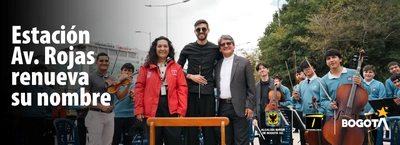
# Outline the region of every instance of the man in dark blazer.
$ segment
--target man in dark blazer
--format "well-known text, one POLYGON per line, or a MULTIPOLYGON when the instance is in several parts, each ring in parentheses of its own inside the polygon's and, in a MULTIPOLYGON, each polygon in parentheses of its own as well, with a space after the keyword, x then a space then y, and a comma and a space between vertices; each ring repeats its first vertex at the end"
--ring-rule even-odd
POLYGON ((215 67, 215 77, 217 91, 218 109, 218 116, 227 117, 231 120, 226 129, 226 145, 248 145, 250 142, 250 138, 249 134, 250 130, 249 125, 249 121, 252 117, 255 106, 255 84, 253 71, 249 60, 248 59, 234 54, 235 46, 233 38, 229 35, 222 35, 219 39, 218 43, 221 51, 224 57, 223 59, 219 60, 215 67))

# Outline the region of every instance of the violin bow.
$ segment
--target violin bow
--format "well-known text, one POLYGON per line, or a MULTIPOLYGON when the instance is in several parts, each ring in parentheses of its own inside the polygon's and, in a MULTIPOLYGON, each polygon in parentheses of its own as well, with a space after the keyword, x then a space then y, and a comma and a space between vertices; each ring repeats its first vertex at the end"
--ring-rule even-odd
MULTIPOLYGON (((308 64, 311 68, 313 72, 317 77, 317 79, 324 91, 331 103, 333 102, 332 98, 330 96, 327 92, 323 85, 322 86, 322 82, 320 80, 312 67, 312 66, 309 62, 307 57, 305 57, 305 59, 308 64)), ((336 134, 336 110, 332 110, 334 111, 334 117, 333 115, 334 119, 334 123, 335 121, 334 126, 334 134, 336 134)))
POLYGON ((262 132, 258 126, 259 125, 255 125, 255 126, 257 129, 262 138, 265 140, 265 138, 262 132))
MULTIPOLYGON (((199 82, 199 99, 201 96, 201 84, 199 82)), ((201 77, 201 65, 198 66, 199 74, 201 77)))
POLYGON ((292 90, 294 89, 292 81, 290 76, 290 72, 288 66, 287 61, 285 61, 286 66, 288 73, 289 78, 292 90))
POLYGON ((296 58, 296 53, 297 52, 293 51, 294 63, 294 74, 295 78, 294 76, 296 84, 299 84, 298 80, 297 82, 298 79, 296 77, 297 71, 296 58))
POLYGON ((113 67, 111 71, 111 76, 112 74, 117 61, 121 48, 120 46, 119 49, 118 48, 116 59, 115 59, 113 67))
POLYGON ((307 57, 305 57, 305 59, 308 64, 311 68, 311 69, 313 72, 317 77, 317 79, 324 91, 331 103, 332 102, 333 102, 332 98, 330 96, 327 92, 323 85, 322 84, 322 83, 315 72, 313 67, 312 66, 309 62, 307 57))
MULTIPOLYGON (((333 101, 331 97, 326 90, 322 84, 321 80, 320 80, 314 70, 314 68, 311 68, 311 69, 317 77, 317 79, 319 83, 324 91, 330 102, 332 103, 333 101)), ((334 134, 336 134, 336 110, 333 110, 333 115, 334 113, 333 118, 334 123, 335 121, 334 125, 333 130, 334 134)), ((310 63, 309 61, 308 63, 308 58, 306 57, 305 56, 308 66, 312 67, 310 63)))

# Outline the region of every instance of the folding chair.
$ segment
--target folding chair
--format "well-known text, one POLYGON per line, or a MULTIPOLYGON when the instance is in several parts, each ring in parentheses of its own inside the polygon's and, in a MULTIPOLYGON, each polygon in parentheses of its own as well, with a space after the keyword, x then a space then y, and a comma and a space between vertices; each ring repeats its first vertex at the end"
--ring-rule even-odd
POLYGON ((128 132, 128 133, 125 134, 128 136, 134 136, 133 140, 132 145, 148 145, 148 141, 143 128, 144 128, 144 123, 140 122, 142 121, 136 120, 128 132))
POLYGON ((400 145, 400 116, 392 116, 385 119, 389 128, 389 130, 384 130, 384 126, 383 124, 378 128, 377 133, 376 145, 383 145, 383 141, 387 141, 390 142, 391 145, 400 145), (385 132, 385 136, 384 134, 385 132))
POLYGON ((80 145, 78 131, 78 129, 76 125, 72 120, 63 118, 58 118, 53 121, 54 126, 56 131, 57 145, 80 145))

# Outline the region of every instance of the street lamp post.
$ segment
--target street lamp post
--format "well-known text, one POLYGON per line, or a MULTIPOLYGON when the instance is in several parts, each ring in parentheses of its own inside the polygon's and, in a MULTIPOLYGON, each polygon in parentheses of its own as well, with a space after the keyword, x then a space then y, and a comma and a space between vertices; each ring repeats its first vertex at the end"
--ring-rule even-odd
POLYGON ((278 25, 280 28, 280 16, 279 18, 280 14, 280 10, 279 5, 280 0, 277 0, 277 5, 278 9, 277 13, 278 11, 278 25))
POLYGON ((139 31, 135 31, 135 33, 142 33, 150 35, 149 36, 149 43, 151 47, 151 32, 139 31))
POLYGON ((250 42, 251 41, 239 44, 236 44, 235 47, 235 54, 237 54, 237 50, 238 48, 237 47, 241 45, 249 44, 250 42))
POLYGON ((166 37, 168 37, 168 7, 171 6, 182 3, 188 2, 190 0, 182 0, 184 1, 169 4, 161 5, 144 5, 147 7, 165 7, 166 9, 166 37))

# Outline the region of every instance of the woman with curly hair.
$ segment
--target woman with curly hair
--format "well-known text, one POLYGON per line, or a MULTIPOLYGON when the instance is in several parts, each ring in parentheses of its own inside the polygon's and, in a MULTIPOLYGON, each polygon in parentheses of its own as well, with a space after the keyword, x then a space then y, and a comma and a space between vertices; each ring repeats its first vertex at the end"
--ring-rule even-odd
MULTIPOLYGON (((134 91, 135 92, 134 101, 135 101, 134 114, 138 120, 146 122, 148 118, 155 117, 183 117, 186 115, 187 107, 187 100, 188 88, 182 67, 177 63, 175 62, 174 57, 175 53, 171 41, 167 38, 163 36, 160 36, 153 41, 144 64, 140 67, 134 91)), ((158 145, 182 145, 183 141, 181 135, 182 127, 156 127, 155 144, 158 145)), ((148 138, 150 135, 150 126, 145 125, 144 129, 148 138)))

